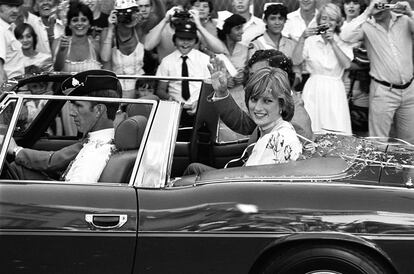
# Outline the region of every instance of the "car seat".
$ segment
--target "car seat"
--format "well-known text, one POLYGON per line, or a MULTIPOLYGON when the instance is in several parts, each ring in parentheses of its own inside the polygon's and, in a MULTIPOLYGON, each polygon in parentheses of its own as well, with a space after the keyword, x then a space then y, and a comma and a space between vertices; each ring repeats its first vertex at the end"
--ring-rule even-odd
POLYGON ((147 118, 140 115, 135 115, 122 121, 115 130, 115 135, 114 139, 117 150, 110 158, 100 177, 99 182, 118 183, 128 183, 137 155, 138 150, 144 134, 147 122, 147 118))

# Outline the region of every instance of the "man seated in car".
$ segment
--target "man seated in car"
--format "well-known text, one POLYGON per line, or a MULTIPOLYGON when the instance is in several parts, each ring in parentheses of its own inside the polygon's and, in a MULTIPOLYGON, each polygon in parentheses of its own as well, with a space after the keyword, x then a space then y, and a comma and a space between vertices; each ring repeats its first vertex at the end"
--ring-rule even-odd
MULTIPOLYGON (((71 109, 70 114, 73 118, 78 130, 83 133, 83 138, 78 142, 56 151, 41 151, 17 146, 13 138, 12 138, 8 148, 8 154, 13 154, 15 161, 10 166, 15 172, 19 178, 24 180, 31 179, 37 180, 54 179, 59 179, 70 182, 97 182, 111 154, 115 150, 114 141, 114 132, 113 121, 119 107, 119 103, 104 103, 85 101, 71 101, 71 109)), ((62 89, 66 94, 75 95, 84 95, 94 97, 105 97, 120 98, 121 94, 121 89, 119 81, 114 73, 107 71, 94 70, 79 73, 66 80, 62 83, 62 89)))

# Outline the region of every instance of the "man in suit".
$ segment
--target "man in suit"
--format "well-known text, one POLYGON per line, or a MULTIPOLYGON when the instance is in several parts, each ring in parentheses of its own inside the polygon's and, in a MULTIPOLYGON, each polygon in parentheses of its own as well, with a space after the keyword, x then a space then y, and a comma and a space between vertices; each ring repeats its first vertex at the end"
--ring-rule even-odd
MULTIPOLYGON (((59 178, 66 181, 86 182, 97 181, 111 154, 115 148, 113 143, 114 133, 113 121, 119 107, 119 103, 104 103, 85 101, 71 101, 71 109, 70 114, 74 120, 79 132, 83 132, 83 138, 78 142, 56 151, 42 151, 25 148, 18 146, 12 137, 7 153, 14 156, 15 161, 10 166, 20 179, 33 179, 42 180, 55 179, 59 178)), ((108 71, 94 70, 79 73, 69 78, 62 83, 62 89, 65 94, 73 96, 78 96, 83 95, 97 97, 107 97, 120 98, 121 90, 120 84, 114 73, 108 71)))

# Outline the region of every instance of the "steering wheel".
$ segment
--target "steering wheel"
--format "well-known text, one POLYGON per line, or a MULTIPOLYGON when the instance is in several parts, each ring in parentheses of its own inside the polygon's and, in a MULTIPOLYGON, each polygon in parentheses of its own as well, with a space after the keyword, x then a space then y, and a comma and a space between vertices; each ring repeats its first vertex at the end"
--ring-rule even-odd
POLYGON ((3 168, 0 177, 1 179, 5 179, 20 180, 20 179, 15 171, 11 167, 11 163, 8 161, 10 160, 5 159, 3 166, 3 168))

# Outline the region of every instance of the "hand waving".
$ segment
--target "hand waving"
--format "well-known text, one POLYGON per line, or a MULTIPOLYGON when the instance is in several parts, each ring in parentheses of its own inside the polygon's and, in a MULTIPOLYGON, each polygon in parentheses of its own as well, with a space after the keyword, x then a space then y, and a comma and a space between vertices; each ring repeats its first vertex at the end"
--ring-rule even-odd
POLYGON ((223 61, 222 61, 216 57, 210 60, 210 64, 208 66, 211 75, 211 79, 212 85, 217 97, 223 97, 227 95, 227 74, 225 66, 223 61))

